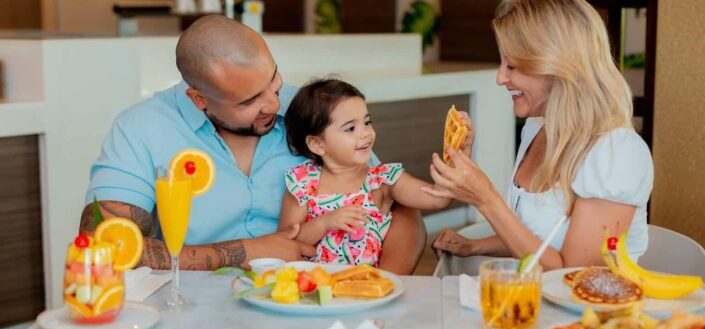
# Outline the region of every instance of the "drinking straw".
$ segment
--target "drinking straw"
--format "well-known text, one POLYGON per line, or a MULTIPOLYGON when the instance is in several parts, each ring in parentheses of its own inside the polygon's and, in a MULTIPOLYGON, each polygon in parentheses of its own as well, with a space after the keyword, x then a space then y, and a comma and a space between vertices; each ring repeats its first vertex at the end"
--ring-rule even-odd
POLYGON ((556 234, 561 225, 567 220, 567 216, 563 215, 554 225, 554 226, 549 234, 546 238, 542 243, 534 255, 530 260, 529 264, 525 267, 521 273, 522 276, 527 273, 530 273, 536 265, 541 257, 556 234))
MULTIPOLYGON (((554 226, 549 234, 539 247, 527 266, 522 271, 517 279, 513 280, 512 284, 518 283, 524 276, 532 271, 547 248, 551 240, 553 239, 561 225, 567 220, 567 216, 563 215, 554 225, 554 226)), ((516 294, 524 286, 513 286, 510 290, 508 295, 500 306, 500 308, 495 311, 489 321, 490 326, 494 326, 494 322, 497 321, 506 308, 509 302, 513 299, 516 294)))

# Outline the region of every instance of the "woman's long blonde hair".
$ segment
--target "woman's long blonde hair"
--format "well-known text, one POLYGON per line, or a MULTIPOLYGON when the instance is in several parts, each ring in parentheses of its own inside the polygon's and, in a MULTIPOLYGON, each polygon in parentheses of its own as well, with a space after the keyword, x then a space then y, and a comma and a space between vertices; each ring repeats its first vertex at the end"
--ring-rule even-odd
POLYGON ((558 182, 566 200, 566 214, 571 214, 575 198, 571 189, 571 184, 578 168, 587 153, 601 135, 619 127, 632 127, 632 97, 629 87, 613 61, 605 25, 596 10, 584 0, 505 0, 499 5, 493 25, 500 53, 522 73, 548 77, 550 88, 544 106, 544 123, 547 139, 547 146, 545 158, 531 184, 531 190, 544 191, 554 188, 558 182))

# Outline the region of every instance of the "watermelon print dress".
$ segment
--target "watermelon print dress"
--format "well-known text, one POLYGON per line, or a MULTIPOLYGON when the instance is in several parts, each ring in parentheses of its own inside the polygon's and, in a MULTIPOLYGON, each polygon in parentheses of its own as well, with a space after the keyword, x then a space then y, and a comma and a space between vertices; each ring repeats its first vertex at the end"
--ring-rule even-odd
POLYGON ((325 194, 321 195, 317 193, 321 171, 321 167, 309 160, 289 170, 285 174, 287 189, 297 199, 299 206, 307 206, 307 222, 343 206, 352 205, 358 205, 367 210, 368 223, 361 229, 353 234, 340 230, 334 230, 328 231, 321 241, 316 244, 316 255, 306 260, 319 263, 348 264, 354 265, 367 264, 378 267, 381 251, 381 246, 389 228, 392 220, 391 212, 384 215, 374 203, 371 192, 379 188, 384 184, 394 185, 404 171, 400 163, 384 164, 369 168, 366 179, 358 192, 343 194, 325 194))

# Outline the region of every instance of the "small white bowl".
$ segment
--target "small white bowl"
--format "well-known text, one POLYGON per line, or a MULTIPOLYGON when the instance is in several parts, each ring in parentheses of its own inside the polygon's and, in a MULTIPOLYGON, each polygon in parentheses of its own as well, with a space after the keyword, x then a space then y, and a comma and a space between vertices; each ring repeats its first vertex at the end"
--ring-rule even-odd
POLYGON ((310 271, 314 269, 316 267, 321 265, 312 262, 306 261, 291 261, 293 262, 288 262, 284 265, 287 267, 292 267, 299 271, 310 271))
POLYGON ((285 260, 274 258, 259 258, 248 261, 248 265, 252 268, 250 269, 258 275, 270 270, 275 270, 281 267, 285 264, 285 260))

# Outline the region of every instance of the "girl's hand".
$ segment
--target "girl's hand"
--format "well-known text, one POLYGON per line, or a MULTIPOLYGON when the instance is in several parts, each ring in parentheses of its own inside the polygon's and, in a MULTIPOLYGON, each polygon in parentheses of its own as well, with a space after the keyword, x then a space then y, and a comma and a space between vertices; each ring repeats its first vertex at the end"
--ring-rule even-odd
POLYGON ((473 241, 460 235, 456 232, 446 227, 442 229, 440 233, 431 246, 439 258, 444 251, 460 257, 468 257, 476 254, 473 241))
POLYGON ((438 155, 434 153, 432 163, 430 170, 431 176, 438 188, 422 188, 423 191, 432 196, 452 198, 475 206, 480 209, 492 202, 502 199, 488 178, 475 162, 466 155, 457 151, 451 149, 447 151, 452 158, 454 167, 447 166, 438 155))
POLYGON ((466 138, 460 149, 460 150, 470 158, 471 158, 472 147, 474 142, 474 126, 471 121, 468 112, 464 111, 458 111, 458 116, 460 120, 464 123, 468 131, 466 138))
POLYGON ((317 220, 321 220, 324 223, 326 230, 342 230, 350 233, 354 233, 363 227, 369 220, 366 215, 367 211, 361 207, 357 206, 344 206, 322 216, 317 220))

